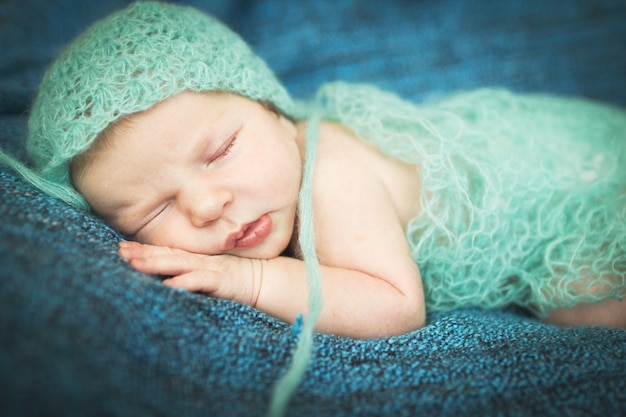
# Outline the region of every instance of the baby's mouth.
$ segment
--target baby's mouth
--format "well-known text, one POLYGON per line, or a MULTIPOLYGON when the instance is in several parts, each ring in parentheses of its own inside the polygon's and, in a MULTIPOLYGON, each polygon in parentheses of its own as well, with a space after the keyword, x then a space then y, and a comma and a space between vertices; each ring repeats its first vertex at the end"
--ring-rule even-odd
POLYGON ((262 242, 271 232, 273 227, 273 222, 271 218, 268 214, 265 214, 255 221, 247 224, 242 227, 239 232, 232 233, 227 239, 225 246, 229 250, 233 248, 251 248, 256 246, 262 242))

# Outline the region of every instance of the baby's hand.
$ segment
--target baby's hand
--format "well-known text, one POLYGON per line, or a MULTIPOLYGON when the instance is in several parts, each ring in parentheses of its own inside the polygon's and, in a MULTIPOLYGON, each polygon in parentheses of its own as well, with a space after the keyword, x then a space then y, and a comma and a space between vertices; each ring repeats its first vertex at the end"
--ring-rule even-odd
POLYGON ((163 283, 169 287, 204 293, 213 296, 233 300, 247 305, 256 306, 262 283, 263 260, 237 257, 230 255, 217 255, 211 256, 187 252, 179 249, 149 245, 128 241, 119 242, 119 254, 130 263, 133 268, 139 272, 169 276, 163 283))

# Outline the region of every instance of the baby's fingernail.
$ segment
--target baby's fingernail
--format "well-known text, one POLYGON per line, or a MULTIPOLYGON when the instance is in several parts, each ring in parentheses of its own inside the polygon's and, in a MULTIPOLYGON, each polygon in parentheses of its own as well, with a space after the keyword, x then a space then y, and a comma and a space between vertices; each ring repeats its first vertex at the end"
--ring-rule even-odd
POLYGON ((127 258, 130 257, 131 253, 131 250, 128 248, 124 247, 120 247, 118 250, 118 254, 123 257, 127 258))
POLYGON ((122 241, 118 242, 118 247, 121 248, 126 248, 130 246, 130 243, 127 241, 122 241))

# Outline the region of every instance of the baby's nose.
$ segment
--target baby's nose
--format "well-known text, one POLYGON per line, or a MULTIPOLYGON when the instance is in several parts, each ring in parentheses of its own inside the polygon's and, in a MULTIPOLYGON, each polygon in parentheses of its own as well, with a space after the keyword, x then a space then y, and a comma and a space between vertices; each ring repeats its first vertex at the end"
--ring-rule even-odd
POLYGON ((209 192, 196 192, 188 196, 188 206, 187 210, 191 223, 197 227, 202 227, 219 219, 230 204, 233 198, 231 193, 226 190, 212 190, 209 192))

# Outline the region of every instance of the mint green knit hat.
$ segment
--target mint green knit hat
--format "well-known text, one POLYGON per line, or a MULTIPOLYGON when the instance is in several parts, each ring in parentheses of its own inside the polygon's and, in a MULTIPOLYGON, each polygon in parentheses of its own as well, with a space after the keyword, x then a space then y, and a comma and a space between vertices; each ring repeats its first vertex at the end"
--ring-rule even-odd
POLYGON ((142 111, 167 98, 183 91, 223 91, 235 93, 256 100, 269 101, 287 115, 293 111, 293 102, 286 91, 260 57, 255 54, 241 38, 220 22, 194 8, 160 2, 144 1, 135 3, 97 22, 66 47, 44 76, 29 121, 28 151, 37 172, 45 182, 44 191, 77 207, 87 209, 88 205, 72 186, 69 171, 69 164, 72 158, 86 151, 107 126, 123 116, 142 111))

